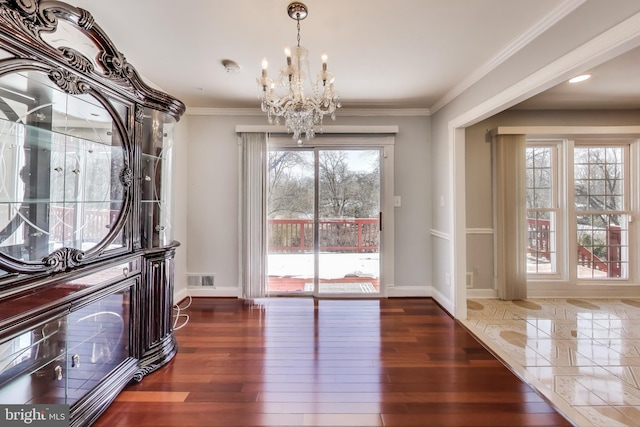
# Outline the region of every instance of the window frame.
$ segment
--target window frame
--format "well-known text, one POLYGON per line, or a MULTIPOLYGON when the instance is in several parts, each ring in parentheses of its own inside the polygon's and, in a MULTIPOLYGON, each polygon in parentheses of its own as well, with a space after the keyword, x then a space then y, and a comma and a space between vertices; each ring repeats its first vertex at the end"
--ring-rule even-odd
POLYGON ((636 274, 633 260, 638 258, 634 235, 633 216, 635 203, 632 199, 632 177, 638 175, 632 172, 638 167, 637 162, 633 161, 633 153, 638 140, 621 137, 609 138, 600 137, 596 138, 578 138, 568 141, 567 148, 570 153, 567 157, 568 162, 566 174, 567 180, 567 228, 571 231, 568 236, 567 247, 578 249, 578 236, 577 215, 591 215, 601 213, 626 215, 628 223, 627 232, 627 257, 625 262, 627 266, 627 272, 626 277, 578 277, 578 250, 569 250, 569 280, 574 283, 581 284, 596 284, 613 285, 631 283, 636 274), (574 161, 576 148, 591 147, 608 147, 622 147, 623 163, 623 210, 612 211, 578 210, 575 206, 575 168, 574 161))
POLYGON ((566 140, 555 138, 551 139, 527 138, 527 145, 526 149, 533 148, 548 148, 552 149, 550 162, 552 178, 552 197, 552 207, 548 208, 526 208, 527 213, 532 212, 550 212, 554 214, 554 229, 553 233, 555 237, 550 245, 554 248, 552 252, 554 258, 551 262, 555 264, 555 271, 549 273, 531 272, 527 271, 527 280, 532 281, 539 281, 558 280, 565 279, 567 275, 566 242, 567 240, 566 213, 566 193, 563 174, 562 173, 565 154, 562 147, 566 147, 566 140))
POLYGON ((555 147, 555 161, 552 160, 555 193, 556 211, 556 274, 527 272, 527 281, 540 283, 564 281, 578 285, 602 285, 606 286, 631 285, 637 283, 640 258, 638 243, 640 232, 635 225, 634 219, 640 219, 640 182, 636 182, 640 177, 640 138, 628 135, 596 135, 571 138, 553 137, 545 138, 532 135, 527 138, 527 147, 555 147), (578 277, 577 266, 578 262, 577 245, 578 239, 577 215, 594 213, 592 210, 578 210, 575 206, 575 183, 574 158, 576 147, 587 147, 589 146, 600 147, 613 146, 623 148, 623 210, 610 212, 628 216, 627 255, 625 262, 627 266, 627 277, 578 277))

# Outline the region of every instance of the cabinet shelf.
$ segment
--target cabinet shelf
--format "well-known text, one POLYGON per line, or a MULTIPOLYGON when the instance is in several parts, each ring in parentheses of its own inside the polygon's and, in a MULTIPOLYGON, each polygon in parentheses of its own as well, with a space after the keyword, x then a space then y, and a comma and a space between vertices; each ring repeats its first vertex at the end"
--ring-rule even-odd
POLYGON ((124 202, 120 199, 102 200, 63 200, 65 199, 56 200, 41 198, 27 198, 22 200, 16 201, 14 200, 10 201, 4 200, 0 200, 0 205, 8 205, 31 204, 38 204, 61 205, 82 205, 86 204, 95 205, 120 205, 124 202))
POLYGON ((111 122, 88 124, 83 124, 88 127, 73 129, 48 129, 41 127, 20 122, 12 122, 6 119, 0 118, 0 144, 6 149, 14 149, 24 145, 27 137, 29 147, 33 149, 54 149, 55 145, 65 141, 74 143, 73 150, 81 150, 83 149, 96 154, 105 153, 111 147, 120 145, 114 136, 111 122), (90 151, 97 149, 101 151, 90 151))

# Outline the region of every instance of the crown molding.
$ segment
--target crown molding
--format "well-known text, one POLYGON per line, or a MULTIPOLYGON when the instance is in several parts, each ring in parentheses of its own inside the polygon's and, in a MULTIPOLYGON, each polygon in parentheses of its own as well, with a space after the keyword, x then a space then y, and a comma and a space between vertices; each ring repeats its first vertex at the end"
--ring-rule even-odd
POLYGON ((435 113, 491 72, 508 59, 569 14, 583 4, 587 0, 566 0, 553 10, 541 20, 512 42, 504 49, 475 71, 469 75, 449 91, 430 108, 431 112, 435 113))
MULTIPOLYGON (((399 134, 399 126, 395 125, 385 126, 365 126, 325 125, 321 128, 316 125, 316 132, 320 134, 399 134)), ((285 126, 264 125, 236 125, 236 133, 251 132, 262 132, 274 134, 286 134, 288 133, 285 126)))
MULTIPOLYGON (((430 110, 419 108, 399 108, 395 109, 391 108, 344 108, 337 111, 336 114, 341 117, 426 117, 430 116, 430 110)), ((201 116, 263 116, 266 114, 258 108, 215 108, 193 107, 187 107, 186 115, 201 116)))

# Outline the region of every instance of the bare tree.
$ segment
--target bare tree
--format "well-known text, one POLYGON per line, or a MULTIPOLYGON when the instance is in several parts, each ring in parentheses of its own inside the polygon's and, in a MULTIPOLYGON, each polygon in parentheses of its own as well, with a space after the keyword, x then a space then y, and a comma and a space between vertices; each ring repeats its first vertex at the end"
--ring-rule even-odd
POLYGON ((268 160, 268 218, 313 218, 313 168, 310 162, 310 152, 302 152, 287 150, 270 150, 268 160))
POLYGON ((552 178, 551 160, 552 152, 550 147, 531 147, 526 149, 526 205, 528 209, 541 208, 552 208, 552 198, 553 193, 552 188, 553 183, 552 178))
MULTIPOLYGON (((620 147, 579 147, 574 150, 574 188, 575 206, 577 210, 597 211, 602 212, 623 210, 622 151, 620 147)), ((604 213, 597 216, 602 225, 609 225, 610 221, 619 226, 619 215, 608 215, 604 213)))
MULTIPOLYGON (((379 209, 379 170, 377 156, 375 166, 371 171, 354 171, 350 169, 348 154, 343 150, 320 150, 319 155, 319 213, 324 218, 358 218, 375 217, 379 209)), ((313 164, 313 153, 309 151, 273 150, 269 152, 268 165, 269 182, 268 187, 268 218, 313 218, 314 169, 313 164)))

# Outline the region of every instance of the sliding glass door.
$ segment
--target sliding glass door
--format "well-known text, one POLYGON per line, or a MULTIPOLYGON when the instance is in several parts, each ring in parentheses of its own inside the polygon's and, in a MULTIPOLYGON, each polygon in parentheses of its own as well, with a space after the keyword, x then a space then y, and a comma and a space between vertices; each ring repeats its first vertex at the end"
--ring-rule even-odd
POLYGON ((381 156, 382 148, 329 149, 330 148, 274 148, 269 151, 269 174, 267 194, 268 288, 270 294, 291 294, 333 296, 375 295, 380 292, 380 284, 381 156))
POLYGON ((293 293, 300 294, 310 292, 307 284, 313 285, 315 274, 314 246, 315 186, 314 150, 293 149, 271 149, 268 153, 267 218, 267 272, 268 270, 267 287, 269 294, 293 293))
POLYGON ((317 294, 367 294, 379 292, 379 273, 380 187, 380 150, 323 150, 317 151, 318 185, 318 257, 317 294))

